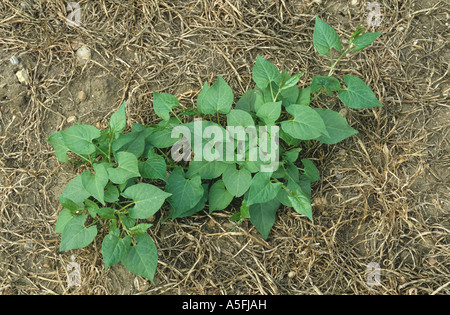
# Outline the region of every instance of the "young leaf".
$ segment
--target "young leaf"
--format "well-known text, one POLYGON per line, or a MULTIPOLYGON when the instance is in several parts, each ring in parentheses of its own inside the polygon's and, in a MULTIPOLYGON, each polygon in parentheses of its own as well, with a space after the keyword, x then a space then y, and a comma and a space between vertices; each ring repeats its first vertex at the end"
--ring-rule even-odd
POLYGON ((115 218, 115 216, 116 210, 108 207, 103 207, 105 208, 99 208, 97 211, 97 213, 101 218, 106 219, 114 220, 115 218))
POLYGON ((149 179, 160 179, 166 182, 166 170, 167 168, 165 160, 163 157, 155 153, 156 152, 149 151, 146 157, 147 159, 144 161, 138 161, 139 171, 142 177, 149 179))
POLYGON ((314 182, 320 180, 320 175, 316 167, 313 162, 308 159, 302 159, 301 161, 304 167, 304 175, 311 181, 309 182, 314 182))
POLYGON ((127 188, 121 195, 126 198, 134 200, 134 207, 129 210, 129 217, 136 219, 146 219, 150 217, 158 211, 161 207, 167 198, 171 196, 171 194, 163 191, 155 186, 148 184, 144 183, 140 183, 127 188))
POLYGON ((272 183, 270 179, 272 174, 269 172, 258 172, 253 178, 249 189, 248 200, 248 205, 259 203, 264 203, 276 198, 277 195, 282 185, 282 182, 272 183))
POLYGON ((315 93, 321 89, 323 87, 325 88, 328 94, 328 95, 332 95, 332 92, 340 90, 340 82, 336 78, 328 76, 316 76, 312 78, 311 89, 311 93, 315 93))
POLYGON ((193 175, 187 179, 185 178, 183 169, 179 167, 174 169, 167 180, 166 191, 173 195, 168 199, 171 205, 175 211, 172 216, 173 218, 178 217, 178 215, 191 209, 196 206, 203 196, 204 192, 204 189, 202 185, 200 175, 193 175))
POLYGON ((266 88, 270 82, 274 82, 277 84, 279 84, 281 80, 281 74, 277 67, 259 55, 258 54, 255 64, 253 68, 252 75, 254 81, 259 88, 262 89, 266 88))
POLYGON ((242 96, 237 102, 235 106, 236 111, 237 110, 242 110, 248 112, 254 112, 255 110, 255 105, 257 90, 253 89, 246 91, 242 96))
POLYGON ((96 202, 92 201, 93 200, 86 199, 84 202, 84 204, 88 212, 91 216, 93 218, 95 218, 97 214, 99 207, 96 202))
POLYGON ((168 93, 160 93, 154 92, 153 97, 153 105, 156 115, 164 120, 168 121, 170 118, 170 114, 174 108, 178 107, 180 104, 179 105, 179 100, 174 96, 168 93))
POLYGON ((364 108, 379 107, 383 106, 378 100, 371 89, 360 78, 349 75, 344 75, 344 81, 348 89, 343 89, 339 91, 338 96, 341 101, 347 106, 351 108, 359 109, 364 108))
POLYGON ((354 46, 353 51, 358 51, 363 49, 367 47, 375 41, 381 34, 382 33, 377 32, 369 33, 371 32, 367 33, 366 33, 357 38, 353 41, 354 46))
POLYGON ((310 95, 311 95, 311 86, 304 88, 299 91, 299 95, 295 104, 305 106, 309 106, 311 99, 310 95))
POLYGON ((338 112, 328 109, 315 108, 314 110, 320 115, 324 122, 329 135, 329 137, 325 136, 320 136, 317 140, 323 143, 328 144, 335 144, 349 137, 358 133, 358 131, 352 128, 347 122, 345 118, 341 116, 338 112))
POLYGON ((218 177, 223 174, 223 173, 227 167, 226 163, 222 161, 204 161, 206 160, 198 161, 191 161, 187 175, 190 176, 197 174, 199 174, 202 179, 213 179, 218 177))
POLYGON ((330 49, 334 48, 341 53, 341 41, 338 35, 334 29, 330 26, 324 22, 318 17, 316 17, 315 26, 313 34, 313 43, 318 52, 323 55, 327 55, 330 49))
POLYGON ((84 223, 87 217, 87 214, 82 214, 74 217, 65 224, 62 234, 60 246, 60 251, 64 251, 72 249, 76 249, 85 247, 91 243, 94 239, 97 234, 97 228, 95 225, 90 227, 85 227, 84 223))
POLYGON ((109 179, 108 174, 105 168, 102 164, 94 164, 94 174, 87 170, 84 171, 81 175, 82 182, 83 186, 86 190, 88 192, 103 205, 105 205, 104 196, 104 189, 107 184, 109 179))
POLYGON ((68 158, 67 153, 69 150, 64 143, 63 136, 62 138, 61 132, 54 132, 47 140, 53 147, 55 152, 55 156, 56 156, 58 160, 64 163, 68 162, 68 158))
POLYGON ((232 109, 227 115, 227 126, 242 126, 244 129, 249 126, 255 126, 254 121, 251 115, 246 111, 238 109, 232 109))
POLYGON ((281 126, 284 131, 288 134, 294 138, 304 140, 308 140, 315 139, 323 135, 328 136, 328 132, 325 126, 324 122, 319 114, 318 114, 309 106, 292 105, 285 109, 294 116, 292 119, 281 122, 281 126))
POLYGON ((139 177, 140 175, 138 167, 138 162, 136 157, 134 154, 127 152, 117 152, 116 155, 116 159, 118 163, 118 168, 108 168, 108 172, 111 182, 117 184, 121 184, 125 183, 129 179, 135 177, 139 177))
POLYGON ((273 124, 280 116, 281 114, 281 106, 282 102, 269 102, 264 104, 263 104, 258 110, 256 114, 259 118, 263 119, 266 124, 269 125, 273 124))
POLYGON ((304 215, 310 219, 312 222, 312 208, 311 204, 310 199, 301 189, 290 190, 284 187, 282 187, 288 191, 288 198, 291 202, 292 206, 297 213, 304 215))
POLYGON ((117 187, 113 184, 110 182, 108 182, 105 188, 104 199, 106 202, 113 203, 119 200, 119 191, 117 187))
POLYGON ((233 199, 233 195, 226 189, 223 181, 221 180, 217 180, 212 186, 209 191, 209 213, 211 213, 216 210, 222 210, 226 208, 231 202, 233 199))
POLYGON ((254 204, 250 205, 249 210, 250 220, 251 222, 261 234, 264 239, 267 239, 269 234, 276 219, 276 212, 280 205, 280 203, 277 199, 273 199, 267 202, 254 204))
POLYGON ((298 82, 300 78, 304 73, 304 72, 293 75, 291 78, 290 78, 284 82, 280 88, 281 91, 283 91, 291 88, 297 86, 298 82))
POLYGON ((125 108, 126 110, 126 101, 124 101, 122 105, 120 107, 116 112, 112 114, 109 123, 109 128, 112 134, 119 133, 123 132, 125 130, 127 122, 126 117, 125 108))
POLYGON ((64 130, 62 130, 61 133, 65 146, 71 151, 77 154, 84 155, 88 155, 94 153, 96 150, 96 148, 92 141, 97 138, 101 135, 99 130, 93 126, 87 125, 76 125, 64 130))
POLYGON ((153 281, 154 274, 155 274, 158 261, 157 248, 155 244, 148 234, 144 234, 136 237, 137 244, 129 248, 127 255, 123 256, 122 262, 127 269, 134 274, 141 276, 148 279, 148 280, 153 281))
POLYGON ((60 213, 58 215, 55 227, 55 233, 62 233, 66 224, 73 218, 73 216, 72 212, 68 209, 62 209, 60 213))
POLYGON ((216 113, 227 114, 230 112, 234 97, 232 90, 229 85, 225 82, 221 76, 219 76, 216 82, 204 92, 201 98, 199 97, 197 101, 197 105, 201 112, 205 114, 215 115, 216 113))
POLYGON ((92 195, 88 192, 87 192, 82 183, 82 180, 81 175, 73 178, 66 186, 61 196, 62 197, 69 199, 76 203, 80 203, 82 202, 91 196, 92 195))
POLYGON ((226 169, 223 174, 223 181, 228 191, 234 196, 239 197, 245 194, 248 190, 250 186, 252 179, 251 172, 244 168, 240 169, 236 169, 235 164, 230 164, 226 169))
POLYGON ((109 267, 118 263, 124 258, 125 258, 129 250, 132 239, 130 235, 125 236, 124 238, 120 238, 120 231, 117 229, 112 231, 104 237, 102 244, 102 254, 105 265, 105 269, 106 271, 109 267))

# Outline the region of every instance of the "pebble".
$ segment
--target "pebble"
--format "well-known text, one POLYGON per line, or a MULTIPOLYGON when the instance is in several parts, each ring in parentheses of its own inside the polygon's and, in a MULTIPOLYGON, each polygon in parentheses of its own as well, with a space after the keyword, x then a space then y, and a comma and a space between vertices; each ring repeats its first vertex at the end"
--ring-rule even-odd
POLYGON ((28 77, 28 72, 24 69, 23 69, 16 72, 16 75, 18 79, 21 84, 29 85, 30 84, 29 75, 28 77))
POLYGON ((291 279, 295 277, 296 276, 296 272, 295 271, 291 271, 288 273, 288 277, 291 279))
POLYGON ((76 119, 76 116, 70 116, 67 118, 67 122, 69 123, 73 123, 72 122, 76 121, 77 117, 76 119))
POLYGON ((89 48, 87 46, 83 45, 78 49, 76 53, 77 59, 80 64, 81 65, 85 65, 91 58, 91 52, 89 48))
POLYGON ((85 101, 87 97, 85 92, 83 91, 79 91, 77 95, 78 99, 81 101, 85 101))
POLYGON ((351 3, 352 6, 354 6, 358 5, 359 1, 360 0, 352 0, 351 3))

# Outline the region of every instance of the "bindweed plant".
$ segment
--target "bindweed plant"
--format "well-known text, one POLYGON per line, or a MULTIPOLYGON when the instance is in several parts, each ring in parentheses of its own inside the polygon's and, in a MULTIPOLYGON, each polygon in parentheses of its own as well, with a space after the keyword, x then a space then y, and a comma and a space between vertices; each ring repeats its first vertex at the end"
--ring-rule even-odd
POLYGON ((336 95, 343 104, 354 109, 382 106, 370 88, 359 77, 344 75, 343 84, 334 75, 335 67, 344 55, 367 48, 381 33, 366 33, 359 27, 349 38, 345 49, 336 31, 317 17, 313 35, 313 44, 320 54, 330 56, 330 69, 327 76, 314 76, 309 87, 298 88, 298 83, 303 73, 289 74, 287 70, 279 71, 275 65, 258 55, 251 74, 256 87, 246 92, 234 105, 234 93, 220 75, 211 86, 206 81, 198 97, 196 108, 179 110, 179 100, 171 94, 153 92, 153 107, 156 115, 161 119, 160 123, 149 125, 134 124, 127 131, 126 102, 112 115, 107 128, 100 130, 93 126, 80 124, 52 134, 48 140, 54 148, 56 157, 62 162, 69 162, 69 151, 77 163, 87 165, 86 170, 69 182, 59 198, 63 208, 57 219, 55 232, 62 233, 60 247, 62 251, 86 247, 99 235, 103 235, 101 250, 106 269, 120 262, 134 274, 153 280, 158 260, 157 247, 147 232, 152 225, 150 220, 167 201, 170 207, 163 220, 187 217, 205 209, 210 213, 225 209, 231 204, 239 210, 229 218, 238 224, 247 219, 255 226, 264 239, 268 237, 276 218, 276 212, 283 204, 312 221, 311 183, 320 180, 319 172, 312 161, 301 155, 301 147, 311 141, 333 145, 357 133, 337 111, 313 106, 313 101, 323 94, 336 95), (333 61, 332 49, 341 54, 333 61))

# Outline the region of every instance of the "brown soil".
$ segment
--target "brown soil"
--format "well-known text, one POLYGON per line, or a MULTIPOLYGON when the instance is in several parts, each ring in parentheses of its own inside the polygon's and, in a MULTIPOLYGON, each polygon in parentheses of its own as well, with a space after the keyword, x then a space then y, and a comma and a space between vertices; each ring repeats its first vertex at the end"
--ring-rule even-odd
MULTIPOLYGON (((67 13, 62 1, 35 0, 28 6, 20 6, 19 1, 3 0, 0 7, 0 294, 450 294, 449 101, 449 1, 381 0, 382 24, 369 30, 384 33, 370 48, 342 60, 336 71, 337 78, 349 73, 363 78, 383 104, 383 108, 347 111, 346 118, 360 134, 333 146, 315 144, 304 153, 318 164, 322 179, 313 186, 314 223, 287 208, 279 210, 276 223, 266 242, 248 222, 233 230, 228 218, 235 208, 209 215, 203 212, 189 218, 163 222, 157 220, 150 232, 161 253, 154 285, 131 274, 120 263, 105 272, 98 240, 86 248, 62 253, 58 251, 60 236, 54 233, 56 217, 61 208, 58 198, 68 181, 82 171, 73 165, 58 162, 51 147, 45 140, 51 133, 73 125, 66 120, 73 115, 83 123, 104 126, 112 112, 126 99, 130 99, 128 111, 129 123, 157 121, 152 109, 152 91, 171 93, 179 97, 183 107, 192 107, 204 80, 214 81, 219 74, 230 84, 238 98, 251 86, 251 71, 257 53, 292 73, 307 70, 300 83, 309 85, 312 76, 330 71, 328 59, 317 54, 312 44, 314 17, 318 14, 342 36, 349 36, 359 23, 365 24, 367 1, 321 1, 209 0, 81 1, 82 27, 69 27, 65 20, 67 13), (66 266, 73 259, 81 266, 81 287, 68 287, 66 266), (368 287, 366 267, 371 261, 381 265, 381 286, 368 287), (92 61, 83 67, 76 61, 74 47, 78 43, 85 43, 92 52, 92 61), (30 77, 30 85, 20 84, 15 74, 20 68, 8 61, 15 54, 30 77), (85 91, 86 99, 80 101, 76 95, 85 91)), ((322 98, 318 105, 340 110, 344 106, 332 98, 322 98)))

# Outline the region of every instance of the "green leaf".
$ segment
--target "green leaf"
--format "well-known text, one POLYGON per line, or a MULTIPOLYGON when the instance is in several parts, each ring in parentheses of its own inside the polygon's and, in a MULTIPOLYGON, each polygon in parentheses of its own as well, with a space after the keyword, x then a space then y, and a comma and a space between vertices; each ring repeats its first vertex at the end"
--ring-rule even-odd
POLYGON ((91 216, 93 218, 95 218, 97 214, 99 207, 96 202, 92 201, 93 200, 86 199, 84 202, 84 204, 88 212, 91 216))
POLYGON ((257 90, 253 89, 251 89, 246 92, 242 96, 237 102, 235 106, 236 111, 237 110, 242 110, 248 112, 254 112, 255 110, 255 104, 257 92, 257 90))
POLYGON ((155 244, 148 234, 144 234, 136 237, 137 244, 131 247, 128 252, 126 256, 122 260, 122 262, 127 269, 134 274, 144 277, 153 282, 153 278, 156 271, 158 261, 157 248, 155 244))
POLYGON ((203 89, 197 101, 197 105, 201 112, 205 114, 215 115, 216 113, 227 114, 230 112, 234 97, 231 87, 225 82, 221 76, 219 76, 216 82, 210 87, 209 87, 204 91, 203 89))
POLYGON ((360 78, 349 75, 344 75, 344 81, 348 89, 342 89, 338 94, 339 99, 347 106, 351 108, 359 109, 364 108, 379 107, 383 106, 378 100, 371 89, 360 78))
POLYGON ((277 84, 279 84, 281 80, 281 74, 277 67, 259 55, 258 54, 255 64, 253 68, 252 75, 254 81, 259 88, 263 89, 268 86, 270 82, 274 82, 277 84))
POLYGON ((109 181, 105 188, 104 199, 106 202, 113 203, 119 200, 119 191, 117 187, 113 184, 110 182, 109 181))
POLYGON ((60 213, 58 215, 55 227, 55 233, 62 233, 67 223, 74 217, 72 213, 69 209, 62 209, 60 213))
POLYGON ((123 238, 119 238, 120 231, 117 229, 112 231, 104 237, 102 244, 102 254, 105 265, 105 269, 106 271, 109 267, 118 263, 124 258, 125 258, 128 253, 132 239, 132 236, 128 235, 123 238))
POLYGON ((148 135, 152 133, 154 128, 145 128, 141 129, 138 125, 134 124, 131 132, 124 134, 120 134, 112 143, 112 148, 115 153, 122 151, 125 151, 129 153, 133 153, 137 158, 141 157, 144 152, 146 145, 146 140, 148 135))
POLYGON ((168 121, 170 118, 170 114, 174 108, 178 107, 180 104, 179 105, 179 100, 174 96, 168 93, 160 93, 154 92, 153 97, 153 105, 156 115, 164 120, 168 121))
POLYGON ((251 115, 246 111, 238 109, 232 109, 227 115, 227 126, 242 126, 244 129, 249 126, 255 126, 254 121, 251 115))
POLYGON ((314 110, 320 115, 323 120, 329 135, 329 137, 325 136, 320 136, 317 140, 323 143, 328 144, 335 144, 349 137, 358 133, 358 131, 354 129, 347 123, 346 119, 337 112, 332 110, 328 109, 315 108, 314 110))
POLYGON ((85 247, 91 243, 94 239, 97 234, 97 228, 95 225, 90 227, 85 227, 84 223, 87 217, 87 214, 83 214, 74 217, 69 221, 66 224, 63 230, 61 240, 60 247, 60 251, 64 251, 72 249, 76 249, 85 247))
POLYGON ((61 196, 62 197, 69 199, 76 203, 80 203, 82 202, 91 196, 92 195, 88 192, 87 192, 82 183, 82 180, 81 175, 73 178, 66 186, 61 196))
POLYGON ((55 156, 56 156, 58 160, 64 163, 68 162, 68 158, 67 153, 69 150, 66 146, 63 138, 61 132, 54 132, 47 140, 53 147, 55 152, 55 156))
POLYGON ((84 155, 88 155, 94 153, 96 150, 96 148, 92 141, 97 138, 101 135, 99 130, 93 126, 87 125, 76 125, 64 130, 62 130, 61 133, 65 146, 71 151, 77 154, 84 155))
POLYGON ((108 172, 111 182, 117 184, 121 184, 125 183, 129 179, 135 177, 139 177, 140 175, 138 167, 138 161, 135 155, 131 153, 127 152, 119 152, 115 154, 115 156, 118 163, 118 168, 108 168, 108 172))
POLYGON ((311 96, 311 86, 304 88, 299 91, 299 95, 296 102, 297 105, 308 106, 310 105, 311 99, 310 94, 311 96))
POLYGON ((197 161, 193 160, 190 165, 188 172, 188 176, 193 176, 191 175, 199 174, 202 179, 213 179, 218 177, 223 174, 223 173, 227 167, 226 163, 222 161, 207 161, 203 160, 201 161, 197 161))
POLYGON ((353 51, 358 51, 363 49, 367 47, 373 43, 381 34, 382 33, 376 32, 372 32, 374 33, 368 32, 370 33, 366 33, 357 38, 353 41, 354 46, 353 51))
POLYGON ((141 223, 137 225, 132 227, 129 229, 133 234, 134 235, 138 236, 146 233, 146 232, 152 225, 153 224, 145 223, 141 223))
POLYGON ((301 148, 295 148, 285 152, 284 155, 287 161, 294 163, 298 158, 299 154, 301 150, 301 148))
POLYGON ((209 213, 211 213, 216 210, 222 210, 224 209, 230 204, 234 197, 225 187, 223 180, 217 180, 211 187, 209 191, 209 213))
POLYGON ((87 170, 84 171, 81 175, 83 187, 85 188, 88 193, 96 199, 103 205, 105 205, 104 196, 104 189, 107 184, 109 179, 108 177, 108 173, 105 168, 102 164, 94 164, 94 174, 87 170))
POLYGON ((267 102, 262 105, 258 110, 256 114, 259 118, 263 119, 266 124, 269 125, 273 124, 280 116, 281 114, 281 106, 282 102, 267 102))
POLYGON ((340 90, 340 82, 336 78, 327 76, 316 76, 312 78, 311 89, 311 93, 315 93, 321 89, 323 87, 325 87, 326 91, 327 91, 328 95, 332 95, 332 92, 340 90))
POLYGON ((115 216, 116 210, 112 208, 106 207, 102 208, 99 208, 97 211, 97 213, 101 218, 106 219, 115 219, 115 216))
POLYGON ((313 162, 308 159, 302 159, 301 161, 304 167, 303 169, 304 171, 304 175, 311 181, 309 182, 314 182, 320 180, 320 175, 316 167, 313 162))
POLYGON ((126 198, 134 200, 134 207, 129 210, 129 214, 131 218, 140 219, 146 219, 150 217, 158 211, 161 207, 167 198, 171 196, 171 194, 163 191, 155 186, 148 184, 144 183, 140 183, 127 188, 121 195, 126 198))
POLYGON ((176 218, 179 215, 195 207, 204 195, 204 189, 201 182, 201 178, 199 174, 193 175, 186 180, 183 169, 179 167, 174 169, 167 180, 166 191, 172 195, 169 199, 170 204, 174 210, 172 218, 176 218))
POLYGON ((323 135, 328 136, 328 132, 322 119, 320 115, 309 106, 292 105, 285 109, 293 116, 293 118, 285 121, 282 121, 281 124, 282 129, 289 135, 296 139, 307 140, 315 139, 323 135))
POLYGON ((236 169, 235 164, 230 164, 226 169, 223 174, 223 181, 228 191, 234 196, 239 197, 245 194, 248 190, 250 186, 252 179, 251 172, 244 168, 240 169, 236 169))
POLYGON ((292 206, 296 212, 307 217, 312 221, 312 208, 311 204, 310 199, 301 189, 290 190, 284 187, 283 188, 287 190, 288 194, 288 198, 291 202, 292 206))
POLYGON ((338 35, 334 29, 330 26, 324 22, 318 17, 316 17, 314 30, 313 35, 313 43, 318 52, 323 55, 327 55, 331 48, 335 48, 337 51, 341 52, 341 41, 338 35))
POLYGON ((260 233, 264 239, 267 239, 270 232, 276 219, 276 212, 280 205, 280 203, 277 199, 273 199, 269 201, 264 203, 259 203, 250 205, 249 209, 250 221, 256 228, 260 233))
POLYGON ((126 128, 127 123, 125 110, 126 108, 126 101, 124 101, 122 105, 120 107, 116 112, 112 114, 109 123, 109 128, 112 134, 123 132, 126 128))
POLYGON ((251 182, 249 190, 248 199, 248 205, 259 203, 264 203, 276 198, 277 194, 283 184, 281 182, 273 183, 271 181, 271 177, 272 173, 268 172, 260 172, 256 173, 251 182))
POLYGON ((163 157, 155 153, 156 152, 149 151, 146 157, 145 161, 138 161, 139 171, 142 177, 149 179, 160 179, 166 182, 166 174, 167 168, 165 160, 163 157))
POLYGON ((281 91, 283 91, 293 87, 297 86, 298 82, 300 78, 304 73, 305 72, 303 72, 294 75, 286 81, 284 82, 280 88, 281 91))

